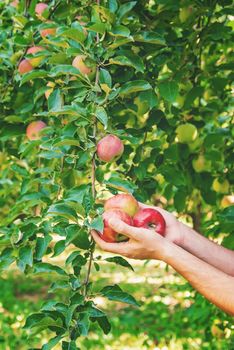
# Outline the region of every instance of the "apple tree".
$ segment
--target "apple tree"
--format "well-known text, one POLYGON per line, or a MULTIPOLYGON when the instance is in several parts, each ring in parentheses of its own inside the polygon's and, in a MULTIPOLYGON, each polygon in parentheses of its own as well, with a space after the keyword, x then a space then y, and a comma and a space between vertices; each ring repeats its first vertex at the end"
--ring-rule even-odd
MULTIPOLYGON (((205 235, 214 238, 221 237, 227 247, 233 248, 234 212, 232 191, 234 182, 233 161, 234 131, 231 110, 233 15, 232 2, 228 0, 165 1, 157 0, 128 1, 122 0, 51 0, 44 3, 34 0, 1 1, 0 34, 0 171, 0 267, 7 270, 14 262, 25 275, 51 273, 51 284, 49 292, 53 294, 53 299, 49 298, 38 312, 29 316, 24 327, 34 334, 49 330, 52 339, 41 349, 51 349, 60 342, 62 349, 76 349, 80 336, 87 336, 93 323, 97 323, 106 335, 112 327, 106 314, 95 304, 95 295, 136 306, 138 301, 118 285, 112 284, 97 290, 92 282, 92 273, 98 274, 103 258, 90 237, 90 229, 102 230, 103 224, 101 216, 105 199, 116 193, 131 193, 139 200, 164 207, 205 235), (123 141, 124 150, 120 158, 105 162, 97 156, 96 149, 98 141, 110 133, 123 141), (62 254, 66 256, 65 265, 54 263, 62 254)), ((112 257, 107 261, 131 268, 127 261, 119 257, 112 257)), ((195 296, 196 302, 191 309, 197 316, 203 301, 199 296, 195 296)), ((215 308, 207 305, 204 317, 207 321, 215 308)))

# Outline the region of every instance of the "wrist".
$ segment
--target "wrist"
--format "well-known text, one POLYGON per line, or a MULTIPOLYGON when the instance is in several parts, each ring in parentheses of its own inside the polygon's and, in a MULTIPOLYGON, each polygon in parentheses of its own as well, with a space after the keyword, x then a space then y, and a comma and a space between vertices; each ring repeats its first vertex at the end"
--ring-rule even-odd
POLYGON ((160 260, 166 263, 167 263, 168 258, 173 255, 173 251, 176 246, 173 242, 171 242, 164 238, 162 238, 162 242, 161 249, 159 250, 157 246, 157 250, 156 248, 155 251, 153 258, 153 259, 158 260, 160 260), (159 251, 160 251, 160 255, 159 252, 159 251))
POLYGON ((176 257, 178 252, 178 250, 179 250, 183 249, 177 246, 179 245, 177 245, 172 242, 168 242, 168 243, 165 247, 162 261, 166 263, 167 264, 171 265, 176 257))

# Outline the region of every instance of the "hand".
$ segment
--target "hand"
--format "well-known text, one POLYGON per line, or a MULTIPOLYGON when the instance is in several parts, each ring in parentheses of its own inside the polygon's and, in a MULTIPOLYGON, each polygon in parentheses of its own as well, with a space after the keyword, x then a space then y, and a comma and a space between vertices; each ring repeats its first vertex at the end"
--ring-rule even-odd
POLYGON ((128 237, 130 239, 126 242, 114 243, 108 243, 103 240, 96 231, 90 231, 95 241, 100 247, 102 249, 106 251, 119 254, 129 258, 136 259, 156 259, 164 261, 166 256, 167 249, 172 244, 166 239, 152 230, 130 226, 120 220, 114 219, 110 219, 109 224, 115 231, 128 237))
POLYGON ((178 221, 174 215, 167 211, 159 207, 156 207, 148 205, 138 202, 141 209, 147 208, 151 208, 156 210, 161 213, 164 218, 166 222, 166 226, 165 237, 166 238, 171 242, 181 247, 183 246, 185 232, 188 231, 188 227, 182 223, 178 221))

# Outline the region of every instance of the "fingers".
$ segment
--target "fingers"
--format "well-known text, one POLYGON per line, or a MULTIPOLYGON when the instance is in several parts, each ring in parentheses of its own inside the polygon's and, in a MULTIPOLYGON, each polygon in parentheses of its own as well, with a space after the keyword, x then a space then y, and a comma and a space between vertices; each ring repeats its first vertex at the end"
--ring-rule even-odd
POLYGON ((105 251, 122 255, 126 255, 126 253, 128 242, 116 243, 109 243, 104 241, 99 235, 96 231, 92 230, 91 233, 93 238, 100 248, 105 251))
POLYGON ((144 229, 142 228, 137 228, 133 226, 131 226, 127 224, 121 220, 114 218, 116 219, 111 219, 109 220, 109 224, 113 230, 128 237, 136 240, 140 238, 142 236, 144 229))

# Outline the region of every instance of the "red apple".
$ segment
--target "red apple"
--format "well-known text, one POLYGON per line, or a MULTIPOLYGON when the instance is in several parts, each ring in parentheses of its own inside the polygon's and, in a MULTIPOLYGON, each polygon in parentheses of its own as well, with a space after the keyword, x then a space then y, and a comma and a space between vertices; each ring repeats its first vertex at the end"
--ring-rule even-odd
MULTIPOLYGON (((38 57, 28 59, 28 60, 33 67, 37 67, 43 59, 43 56, 36 56, 38 57)), ((38 52, 46 50, 43 47, 39 46, 33 46, 29 48, 26 53, 29 54, 34 54, 38 52)))
MULTIPOLYGON (((41 28, 40 33, 41 37, 44 38, 48 36, 49 35, 53 36, 54 35, 56 34, 56 28, 54 27, 48 28, 50 27, 42 29, 41 28)), ((48 21, 45 23, 53 23, 52 21, 48 21)))
POLYGON ((45 3, 38 3, 35 8, 35 13, 38 18, 43 19, 44 19, 43 14, 43 13, 48 7, 49 6, 45 3))
POLYGON ((55 35, 56 33, 56 28, 45 28, 47 29, 42 29, 40 32, 42 38, 43 38, 49 35, 55 35))
MULTIPOLYGON (((128 225, 132 225, 132 218, 127 214, 117 209, 113 209, 111 210, 105 211, 103 214, 104 228, 102 233, 99 233, 100 237, 107 242, 114 243, 114 242, 123 241, 124 239, 122 235, 120 235, 112 229, 109 225, 109 220, 112 219, 119 219, 123 221, 128 225)), ((126 236, 125 239, 127 239, 126 236)))
POLYGON ((35 140, 40 139, 40 131, 47 126, 43 121, 33 121, 28 125, 26 130, 26 134, 29 140, 35 140))
POLYGON ((33 66, 31 64, 29 60, 25 59, 23 59, 19 64, 18 68, 18 72, 21 74, 23 74, 28 72, 32 70, 33 70, 33 66))
POLYGON ((147 208, 139 210, 136 214, 133 219, 133 226, 137 227, 141 227, 149 229, 154 228, 156 232, 164 236, 165 232, 166 224, 164 219, 162 215, 156 210, 152 208, 147 208))
POLYGON ((100 160, 101 160, 105 162, 109 162, 113 161, 122 155, 122 154, 124 150, 124 146, 122 142, 117 136, 109 134, 100 140, 97 145, 97 154, 100 160))
POLYGON ((17 8, 19 4, 19 0, 15 0, 13 1, 9 4, 13 7, 17 8))
POLYGON ((87 59, 88 58, 84 55, 79 55, 75 57, 72 63, 72 66, 78 69, 82 75, 86 75, 87 76, 91 79, 94 77, 96 70, 96 66, 93 62, 93 64, 88 64, 87 59))
POLYGON ((136 214, 139 209, 139 205, 136 199, 130 194, 117 194, 106 201, 104 206, 104 210, 117 209, 122 211, 132 217, 133 216, 136 214))

